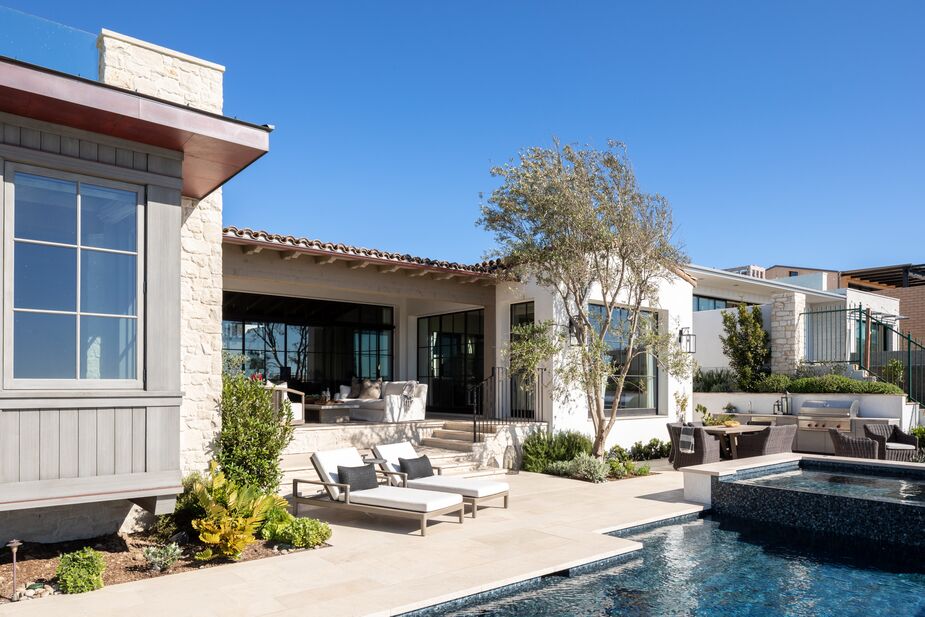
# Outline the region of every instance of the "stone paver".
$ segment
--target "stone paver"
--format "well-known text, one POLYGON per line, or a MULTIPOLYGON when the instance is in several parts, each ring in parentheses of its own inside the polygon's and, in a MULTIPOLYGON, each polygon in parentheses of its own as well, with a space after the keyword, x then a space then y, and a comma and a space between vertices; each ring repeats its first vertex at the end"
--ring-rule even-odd
POLYGON ((304 507, 300 513, 328 520, 333 526, 333 547, 114 586, 80 596, 59 596, 0 607, 0 614, 26 617, 67 615, 71 617, 146 616, 248 617, 262 615, 277 617, 393 615, 637 549, 637 543, 600 534, 604 531, 699 511, 701 506, 684 502, 681 473, 664 471, 652 476, 597 485, 525 472, 504 477, 511 485, 511 508, 483 508, 476 519, 467 517, 463 526, 448 517, 430 525, 427 537, 419 537, 417 522, 304 507))

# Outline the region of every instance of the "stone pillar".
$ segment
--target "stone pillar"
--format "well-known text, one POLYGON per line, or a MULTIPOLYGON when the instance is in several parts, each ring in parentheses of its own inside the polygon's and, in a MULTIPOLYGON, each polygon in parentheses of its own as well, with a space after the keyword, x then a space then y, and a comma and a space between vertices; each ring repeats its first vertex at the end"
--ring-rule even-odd
MULTIPOLYGON (((183 198, 181 233, 181 385, 184 395, 181 409, 180 460, 183 473, 205 469, 211 456, 209 450, 220 424, 219 403, 221 388, 222 246, 222 196, 220 189, 201 200, 183 198)), ((223 66, 104 29, 99 38, 100 80, 105 83, 214 113, 221 113, 223 104, 223 66)))
POLYGON ((771 369, 773 373, 793 374, 796 369, 805 356, 805 326, 803 315, 806 309, 806 296, 802 293, 786 291, 777 293, 772 296, 771 309, 771 369))

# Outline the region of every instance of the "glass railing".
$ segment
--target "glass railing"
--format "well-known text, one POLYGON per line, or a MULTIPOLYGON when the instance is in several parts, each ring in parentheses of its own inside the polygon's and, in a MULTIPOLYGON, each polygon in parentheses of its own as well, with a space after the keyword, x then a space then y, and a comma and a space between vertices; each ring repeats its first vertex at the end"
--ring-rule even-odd
POLYGON ((63 72, 94 80, 98 79, 98 62, 97 35, 6 7, 0 5, 0 55, 63 72))

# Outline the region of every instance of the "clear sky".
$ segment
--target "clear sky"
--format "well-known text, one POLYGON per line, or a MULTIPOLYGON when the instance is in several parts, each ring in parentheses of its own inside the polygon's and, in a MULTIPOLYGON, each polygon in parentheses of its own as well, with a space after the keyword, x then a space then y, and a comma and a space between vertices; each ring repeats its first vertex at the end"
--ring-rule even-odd
POLYGON ((270 154, 224 187, 225 223, 452 260, 475 261, 491 246, 491 236, 475 227, 480 194, 495 186, 488 169, 513 157, 524 146, 549 144, 552 138, 603 147, 609 137, 626 142, 644 190, 666 194, 674 208, 679 237, 694 262, 720 267, 754 263, 846 268, 925 261, 925 2, 497 2, 272 2, 0 0, 2 4, 95 33, 105 27, 227 65, 224 112, 253 122, 275 124, 270 154))

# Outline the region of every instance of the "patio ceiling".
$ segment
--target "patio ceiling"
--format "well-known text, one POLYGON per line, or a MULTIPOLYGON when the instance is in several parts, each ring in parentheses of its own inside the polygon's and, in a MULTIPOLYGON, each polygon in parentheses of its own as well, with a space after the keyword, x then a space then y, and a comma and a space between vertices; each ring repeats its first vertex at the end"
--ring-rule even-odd
POLYGON ((199 199, 215 190, 268 151, 271 127, 255 125, 44 68, 0 56, 0 111, 145 144, 182 152, 183 195, 199 199))

